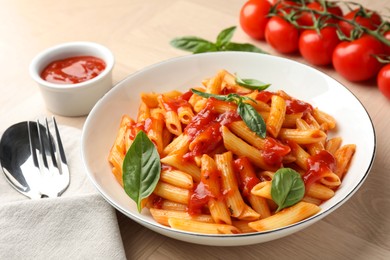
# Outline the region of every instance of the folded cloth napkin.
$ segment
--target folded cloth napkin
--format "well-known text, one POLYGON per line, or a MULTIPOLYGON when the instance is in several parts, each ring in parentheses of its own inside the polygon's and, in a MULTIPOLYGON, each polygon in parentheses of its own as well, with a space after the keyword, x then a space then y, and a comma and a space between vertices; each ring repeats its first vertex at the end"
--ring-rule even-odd
POLYGON ((81 130, 65 126, 60 126, 61 135, 67 157, 71 180, 69 187, 60 198, 53 198, 32 200, 19 193, 8 184, 4 176, 0 176, 0 259, 126 259, 114 209, 99 195, 86 176, 80 154, 81 140, 81 130))

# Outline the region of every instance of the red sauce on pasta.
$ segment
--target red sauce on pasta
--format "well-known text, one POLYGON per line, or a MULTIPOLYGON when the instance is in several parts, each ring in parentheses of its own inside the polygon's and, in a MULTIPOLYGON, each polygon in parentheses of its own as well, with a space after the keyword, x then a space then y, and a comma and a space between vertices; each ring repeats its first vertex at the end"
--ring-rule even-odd
POLYGON ((244 174, 245 167, 251 167, 251 165, 247 157, 242 157, 240 158, 239 158, 234 161, 235 171, 238 172, 239 187, 245 197, 249 196, 253 187, 260 182, 260 181, 254 173, 253 174, 253 175, 248 174, 244 174))
POLYGON ((286 114, 301 113, 308 113, 312 112, 313 108, 311 105, 303 101, 295 99, 291 99, 293 100, 286 100, 286 114))
POLYGON ((90 56, 75 56, 77 57, 72 57, 61 60, 58 60, 51 63, 42 71, 41 76, 46 81, 59 84, 72 84, 84 82, 97 76, 104 70, 106 66, 105 62, 101 59, 96 57, 90 56))
POLYGON ((213 111, 213 106, 214 102, 221 102, 215 99, 210 98, 206 107, 193 117, 192 122, 185 127, 184 132, 190 139, 192 141, 199 137, 205 137, 203 138, 199 138, 200 141, 196 143, 194 147, 191 152, 185 155, 184 158, 188 159, 198 155, 211 152, 221 144, 222 140, 221 126, 226 125, 230 123, 235 121, 240 120, 240 118, 236 111, 226 111, 225 113, 219 114, 213 111))
POLYGON ((274 93, 267 91, 261 91, 257 94, 256 99, 257 100, 261 101, 265 103, 266 103, 270 102, 272 97, 274 94, 274 93))
POLYGON ((269 165, 272 166, 280 167, 282 163, 283 159, 283 157, 289 153, 290 153, 291 149, 288 145, 285 145, 279 142, 272 138, 266 138, 265 141, 265 149, 263 150, 263 154, 265 162, 269 165))
POLYGON ((202 210, 207 203, 212 195, 211 193, 203 182, 199 182, 198 184, 195 184, 194 188, 191 193, 190 198, 188 205, 188 212, 192 215, 197 215, 202 213, 202 210))
POLYGON ((321 151, 314 155, 309 157, 308 161, 307 159, 308 168, 307 172, 304 174, 303 179, 305 183, 306 187, 308 187, 315 182, 321 179, 323 175, 324 174, 330 171, 334 172, 336 168, 336 161, 333 155, 328 152, 325 150, 321 150, 321 151))
POLYGON ((168 96, 163 96, 163 105, 165 110, 170 111, 174 111, 178 112, 179 108, 187 106, 187 107, 191 107, 188 101, 192 94, 192 92, 187 92, 182 95, 175 98, 167 97, 168 96))

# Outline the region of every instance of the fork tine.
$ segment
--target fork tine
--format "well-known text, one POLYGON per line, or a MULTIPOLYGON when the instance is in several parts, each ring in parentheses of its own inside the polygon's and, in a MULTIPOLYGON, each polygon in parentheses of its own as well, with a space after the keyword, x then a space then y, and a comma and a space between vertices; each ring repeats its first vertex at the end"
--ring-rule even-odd
POLYGON ((46 168, 48 168, 48 163, 47 161, 45 147, 43 138, 42 133, 40 128, 41 128, 39 121, 38 119, 37 121, 37 128, 39 143, 39 150, 40 158, 41 158, 43 163, 46 168))
POLYGON ((30 150, 33 160, 34 165, 37 167, 39 167, 39 165, 36 150, 34 142, 34 138, 32 136, 32 131, 31 126, 32 122, 30 121, 27 122, 27 127, 29 140, 29 144, 30 150))
POLYGON ((50 157, 51 157, 53 166, 58 168, 57 161, 55 154, 55 148, 53 148, 53 144, 52 135, 51 135, 49 126, 47 118, 45 118, 46 129, 46 133, 48 138, 49 143, 49 147, 50 157))
POLYGON ((52 118, 54 124, 56 136, 57 143, 59 152, 60 158, 62 162, 62 163, 67 164, 67 162, 66 158, 65 153, 62 142, 58 128, 56 120, 54 116, 52 118))

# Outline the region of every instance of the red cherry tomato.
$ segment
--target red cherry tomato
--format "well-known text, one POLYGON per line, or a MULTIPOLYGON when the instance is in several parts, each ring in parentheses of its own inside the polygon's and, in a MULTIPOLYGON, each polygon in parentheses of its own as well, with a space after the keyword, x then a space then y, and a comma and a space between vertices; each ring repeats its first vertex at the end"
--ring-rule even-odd
MULTIPOLYGON (((311 13, 307 12, 303 12, 298 20, 299 25, 311 26, 314 24, 313 20, 313 16, 311 13)), ((328 12, 338 16, 342 17, 343 13, 340 7, 333 3, 329 2, 325 2, 326 4, 327 10, 328 12)), ((312 10, 319 11, 323 11, 323 7, 321 3, 317 2, 311 2, 306 6, 312 10)), ((335 23, 336 19, 331 18, 326 21, 329 23, 335 23)), ((314 15, 317 19, 319 16, 318 14, 314 14, 314 15)))
MULTIPOLYGON (((365 9, 365 11, 368 15, 369 16, 364 16, 364 14, 358 11, 361 9, 356 9, 344 15, 344 19, 348 20, 352 20, 351 21, 355 19, 355 22, 361 25, 362 26, 372 30, 376 29, 381 24, 382 20, 380 16, 375 12, 367 9, 365 9)), ((342 32, 348 37, 349 37, 351 32, 354 28, 354 26, 349 23, 345 21, 339 21, 339 26, 342 32)))
POLYGON ((243 31, 251 37, 255 39, 263 40, 265 37, 265 29, 266 25, 269 20, 267 16, 270 10, 271 6, 270 2, 267 0, 251 0, 246 2, 241 9, 240 14, 240 24, 243 31))
POLYGON ((271 45, 274 49, 281 53, 292 53, 298 50, 299 30, 289 23, 289 22, 278 16, 273 16, 269 21, 266 27, 265 36, 267 43, 271 45))
POLYGON ((379 89, 385 97, 386 96, 389 100, 390 98, 390 64, 387 64, 380 70, 377 76, 377 84, 379 89))
MULTIPOLYGON (((388 55, 390 55, 390 45, 385 45, 385 53, 388 55)), ((386 39, 390 41, 390 31, 386 31, 384 34, 384 36, 386 39)))
POLYGON ((334 50, 340 41, 337 35, 337 29, 334 27, 326 27, 321 29, 319 34, 316 30, 306 30, 300 35, 299 42, 299 49, 302 56, 306 60, 312 64, 317 65, 327 65, 332 63, 332 55, 334 50))
POLYGON ((372 36, 368 35, 363 35, 362 37, 351 42, 341 42, 334 50, 332 59, 335 70, 342 76, 351 81, 360 81, 367 80, 376 75, 381 68, 382 64, 378 62, 374 55, 384 54, 384 45, 372 36))

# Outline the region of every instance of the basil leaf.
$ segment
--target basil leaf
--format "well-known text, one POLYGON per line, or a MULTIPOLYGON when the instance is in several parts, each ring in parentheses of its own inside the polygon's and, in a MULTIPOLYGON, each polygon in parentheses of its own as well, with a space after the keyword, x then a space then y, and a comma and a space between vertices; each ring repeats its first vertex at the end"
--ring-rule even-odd
POLYGON ((186 37, 176 38, 171 41, 170 44, 174 47, 182 50, 189 51, 195 53, 205 52, 212 51, 217 51, 215 44, 199 37, 188 36, 186 37))
POLYGON ((220 95, 209 93, 199 91, 195 89, 191 89, 191 91, 195 94, 205 98, 209 98, 212 97, 222 101, 227 101, 228 99, 228 97, 224 95, 220 95))
POLYGON ((159 180, 161 168, 160 157, 155 146, 143 131, 139 131, 131 146, 125 156, 122 168, 123 172, 123 179, 124 189, 131 199, 133 199, 137 204, 138 211, 141 212, 141 201, 153 192, 159 180))
POLYGON ((218 35, 215 43, 206 40, 198 37, 194 36, 179 37, 171 40, 170 44, 174 47, 185 51, 189 51, 194 54, 206 52, 229 51, 243 51, 248 52, 267 53, 262 50, 251 44, 246 43, 244 44, 230 42, 232 38, 236 28, 236 26, 232 26, 221 31, 218 35))
POLYGON ((241 43, 229 42, 229 43, 224 45, 224 51, 235 51, 252 52, 259 53, 268 54, 268 53, 257 47, 251 44, 247 43, 241 43))
POLYGON ((217 47, 222 47, 229 43, 232 38, 236 28, 236 26, 232 26, 234 27, 230 27, 226 29, 225 29, 218 34, 216 44, 217 47))
POLYGON ((266 136, 266 125, 263 118, 259 115, 259 114, 250 104, 242 102, 241 101, 238 105, 237 111, 240 116, 247 126, 261 138, 265 138, 266 136))
POLYGON ((236 77, 235 82, 239 85, 252 90, 257 90, 261 91, 266 89, 271 85, 255 79, 241 79, 237 74, 236 77))
POLYGON ((300 201, 304 197, 305 191, 305 186, 303 181, 299 173, 294 170, 290 168, 282 168, 275 172, 272 182, 271 189, 271 195, 274 202, 278 205, 277 212, 285 208, 293 205, 300 201))

